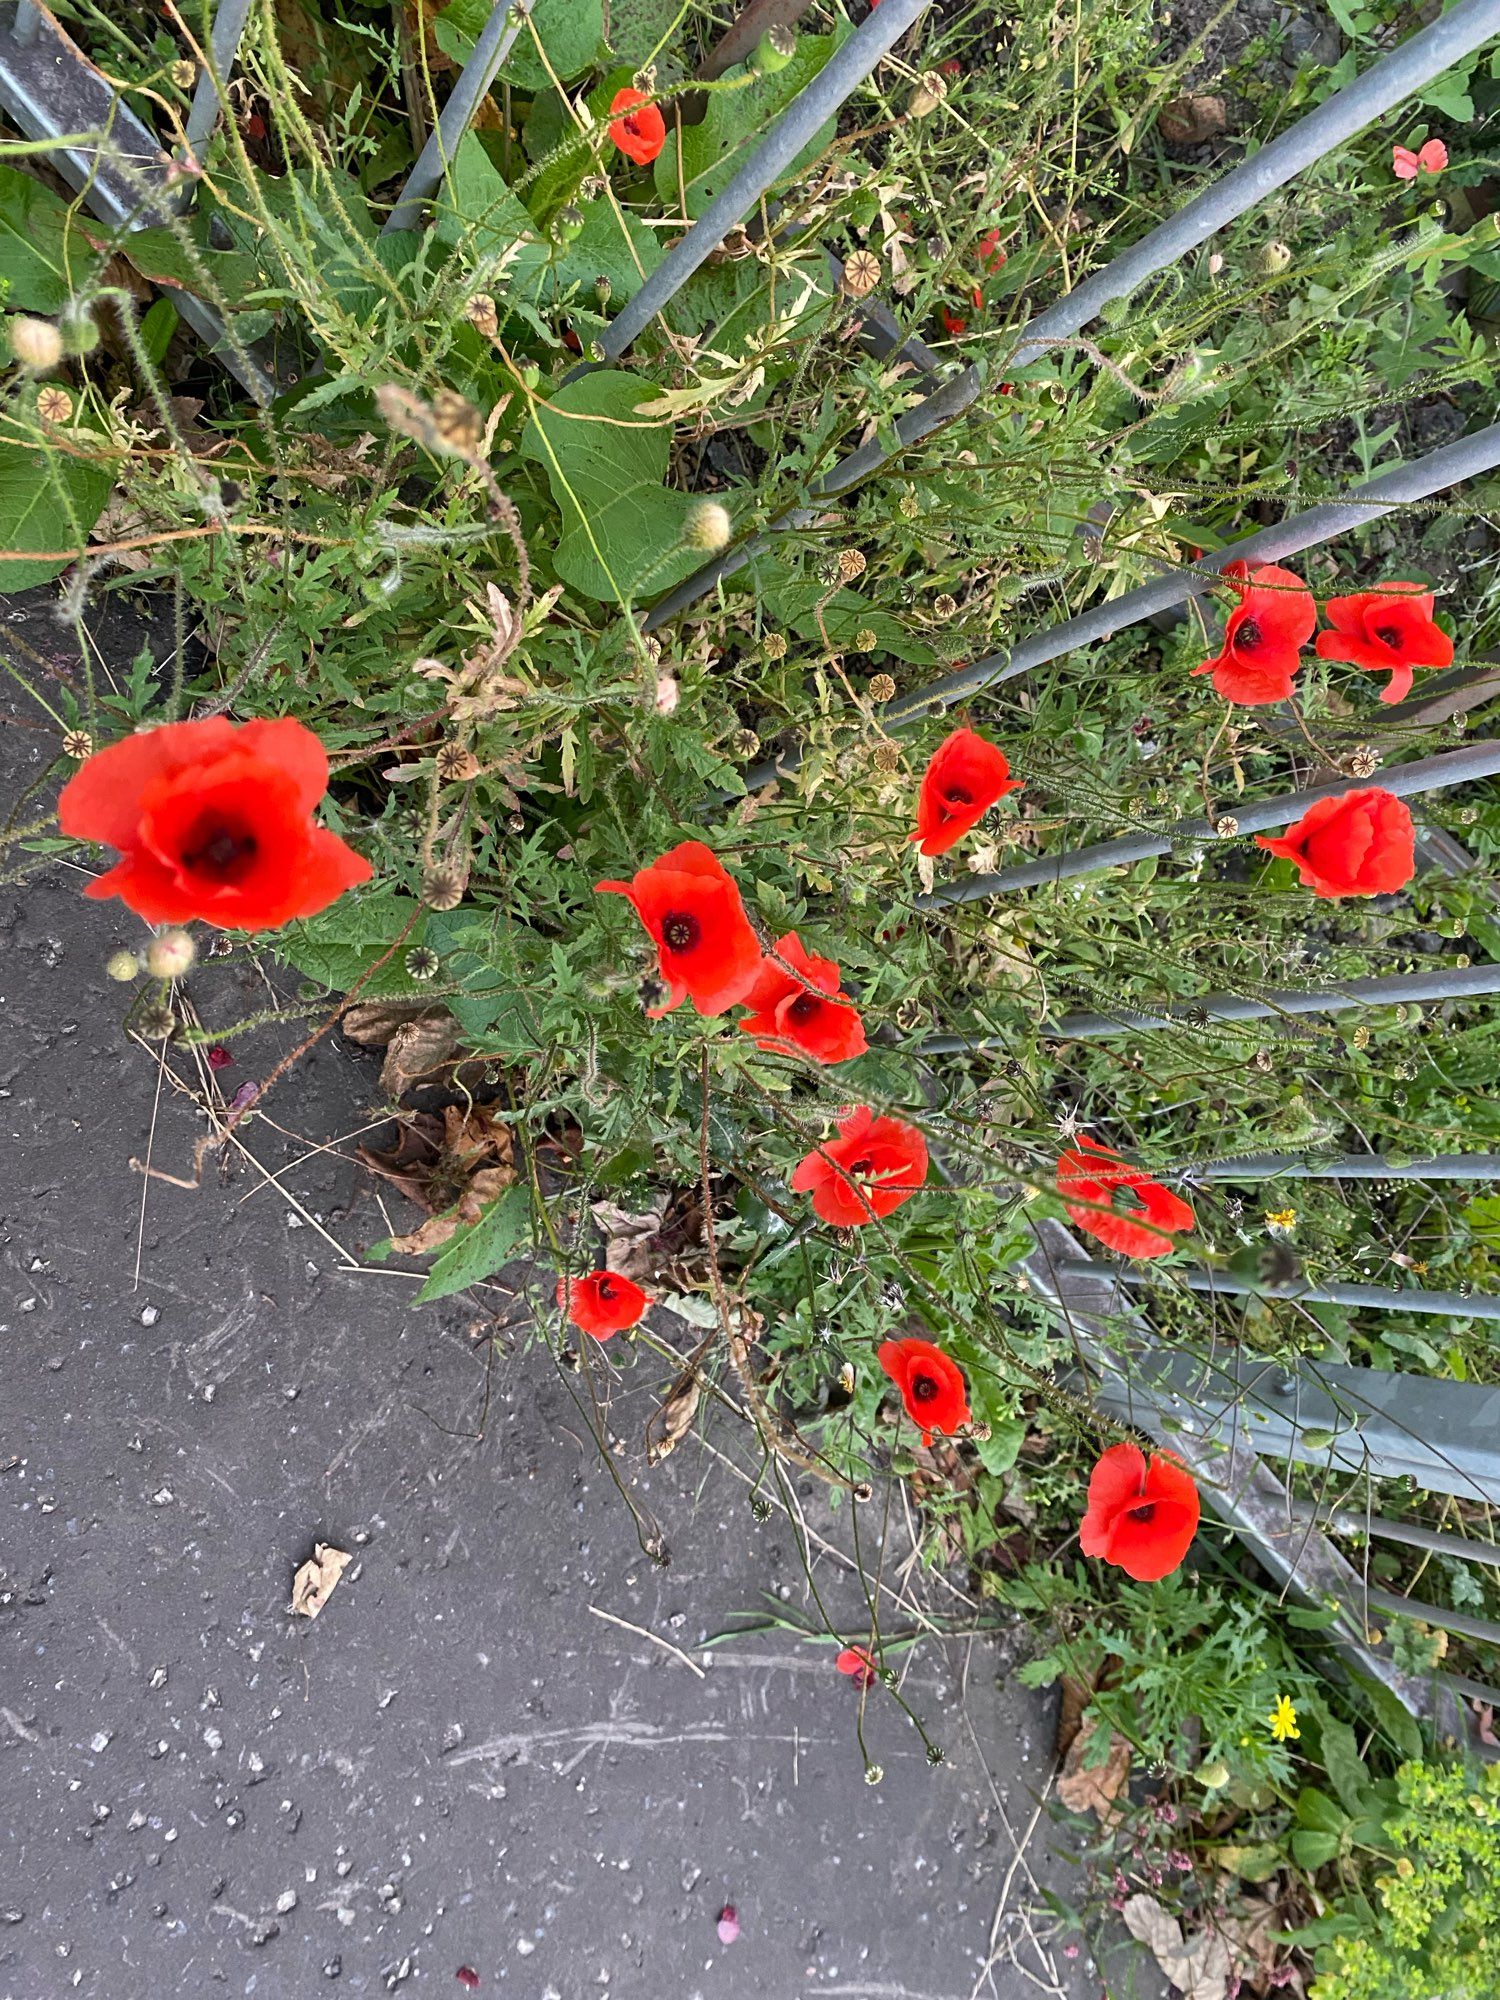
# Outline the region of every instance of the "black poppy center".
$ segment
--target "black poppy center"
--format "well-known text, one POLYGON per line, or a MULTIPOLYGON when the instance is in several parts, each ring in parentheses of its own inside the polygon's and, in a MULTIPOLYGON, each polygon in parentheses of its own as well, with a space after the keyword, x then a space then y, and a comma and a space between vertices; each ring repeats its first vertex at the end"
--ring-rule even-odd
POLYGON ((863 1158, 850 1163, 847 1170, 850 1175, 861 1175, 869 1172, 874 1162, 868 1158, 863 1158))
POLYGON ((912 1376, 909 1385, 909 1392, 913 1401, 920 1403, 927 1403, 937 1398, 939 1394, 939 1384, 933 1377, 922 1374, 912 1376))
POLYGON ((662 926, 662 935, 664 944, 673 952, 686 952, 699 942, 701 935, 701 926, 698 918, 690 913, 676 911, 667 913, 662 926))
POLYGON ((197 824, 184 846, 181 863, 189 872, 223 883, 233 883, 242 879, 253 865, 258 849, 256 837, 250 829, 236 822, 215 819, 197 824))
POLYGON ((1399 650, 1402 636, 1398 628, 1390 626, 1384 626, 1376 629, 1375 637, 1392 650, 1399 650))
POLYGON ((973 804, 972 795, 961 786, 951 785, 944 790, 943 796, 945 803, 958 807, 967 807, 973 804))
POLYGON ((817 1014, 820 1004, 816 996, 808 992, 804 991, 793 1001, 787 1011, 790 1020, 800 1023, 804 1023, 810 1020, 817 1014))
POLYGON ((597 1288, 598 1297, 606 1303, 614 1300, 617 1295, 616 1287, 612 1279, 602 1276, 598 1281, 597 1288))
POLYGON ((1242 650, 1253 650, 1262 644, 1264 635, 1258 621, 1253 617, 1247 617, 1240 623, 1235 636, 1235 645, 1242 650))
POLYGON ((1133 1521, 1143 1524, 1149 1524, 1154 1518, 1156 1511, 1156 1504, 1149 1502, 1128 1509, 1128 1517, 1133 1521))

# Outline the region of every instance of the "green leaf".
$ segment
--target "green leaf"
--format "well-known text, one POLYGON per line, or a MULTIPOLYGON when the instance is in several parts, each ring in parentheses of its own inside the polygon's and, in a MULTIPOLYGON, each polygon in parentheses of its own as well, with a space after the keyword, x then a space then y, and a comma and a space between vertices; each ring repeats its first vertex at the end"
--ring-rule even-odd
MULTIPOLYGON (((533 0, 529 27, 524 24, 512 50, 498 72, 498 78, 526 90, 544 91, 553 81, 538 52, 531 28, 540 40, 557 79, 567 83, 596 62, 603 36, 603 0, 533 0)), ((434 35, 440 49, 460 63, 467 63, 476 40, 492 10, 492 0, 455 0, 434 22, 434 35)))
POLYGON ((1500 1249, 1500 1195, 1480 1196, 1468 1202, 1462 1211, 1463 1217, 1476 1238, 1489 1248, 1500 1249))
POLYGON ((1310 1871, 1320 1868, 1338 1856, 1342 1846, 1341 1836, 1335 1834, 1300 1829, 1292 1832, 1290 1844, 1293 1856, 1299 1866, 1310 1871))
POLYGON ((843 588, 829 598, 827 587, 812 581, 779 576, 771 563, 751 564, 749 572, 769 616, 810 641, 821 641, 817 607, 821 605, 822 622, 835 649, 849 649, 862 628, 875 633, 876 649, 913 664, 932 665, 938 656, 890 614, 873 609, 857 592, 843 588))
POLYGON ((622 371, 599 370, 557 390, 545 405, 537 405, 522 434, 521 452, 542 465, 563 517, 564 533, 552 559, 557 574, 581 593, 607 602, 624 601, 639 593, 656 594, 691 573, 702 557, 683 543, 682 528, 693 497, 663 487, 670 449, 670 426, 640 419, 636 407, 653 394, 650 383, 622 371))
POLYGON ((612 0, 609 21, 609 44, 616 60, 635 70, 643 66, 659 48, 668 43, 682 11, 678 0, 612 0))
POLYGON ((50 314, 61 309, 74 295, 69 270, 89 249, 82 233, 73 231, 68 206, 51 190, 25 172, 0 163, 0 278, 8 287, 4 301, 10 308, 50 314))
POLYGON ((143 345, 154 366, 160 367, 179 323, 179 318, 176 308, 169 299, 161 298, 155 301, 142 318, 140 325, 140 334, 143 345))
POLYGON ((1369 1782, 1369 1773, 1359 1754, 1354 1732, 1348 1723, 1329 1717, 1324 1719, 1321 1730, 1321 1760, 1343 1806, 1352 1817, 1362 1810, 1362 1796, 1369 1782))
POLYGON ((485 1208, 475 1222, 459 1230, 435 1257, 428 1279, 412 1302, 417 1306, 444 1298, 493 1274, 515 1255, 524 1242, 529 1240, 531 1211, 529 1190, 519 1185, 508 1189, 485 1208))
POLYGON ((1416 1720, 1401 1702, 1383 1683, 1357 1672, 1350 1675, 1366 1695, 1400 1757, 1408 1761, 1421 1759, 1424 1749, 1422 1731, 1416 1720))
MULTIPOLYGON (((205 292, 199 265, 187 253, 173 231, 165 227, 152 227, 120 235, 119 250, 139 273, 158 285, 197 292, 205 292)), ((200 243, 201 270, 208 272, 217 289, 212 293, 215 303, 234 312, 259 285, 257 261, 246 253, 230 250, 213 250, 200 243)))
MULTIPOLYGON (((419 908, 413 899, 388 888, 376 887, 347 894, 318 915, 289 924, 278 936, 278 948, 293 966, 307 977, 337 992, 347 992, 390 947, 419 908)), ((423 942, 425 919, 419 915, 400 947, 363 990, 363 998, 421 995, 425 987, 405 973, 404 959, 413 947, 423 942)))
POLYGON ((1212 1850, 1213 1858, 1220 1866, 1246 1881, 1261 1882, 1269 1879, 1281 1865, 1281 1851, 1276 1843, 1266 1842, 1244 1846, 1224 1845, 1212 1850))
MULTIPOLYGON (((81 548, 105 505, 114 481, 111 469, 73 457, 0 442, 0 550, 12 552, 47 549, 81 548)), ((6 561, 0 564, 0 592, 8 594, 49 581, 67 565, 65 561, 6 561)), ((85 432, 77 434, 81 445, 105 442, 85 432)))
POLYGON ((1314 1787, 1305 1787, 1299 1792, 1296 1804, 1296 1817, 1302 1826, 1312 1830, 1341 1836, 1349 1821, 1349 1816, 1324 1792, 1314 1787))
POLYGON ((1015 1678, 1020 1684, 1032 1688, 1043 1688, 1054 1684, 1063 1671, 1060 1662, 1049 1656, 1025 1663, 1016 1671, 1015 1678))
MULTIPOLYGON (((749 73, 743 65, 730 69, 720 81, 730 87, 712 90, 702 124, 682 128, 680 189, 678 150, 671 137, 653 166, 657 193, 670 214, 684 201, 689 218, 700 217, 762 140, 767 129, 818 74, 850 29, 843 22, 833 35, 799 35, 793 59, 783 70, 745 82, 749 73)), ((822 153, 836 132, 836 117, 825 122, 785 170, 782 180, 793 178, 822 153)))
POLYGON ((1014 1465, 1026 1433, 1026 1423, 1018 1417, 989 1422, 989 1436, 975 1438, 975 1448, 981 1463, 987 1472, 997 1476, 1002 1475, 1014 1465))

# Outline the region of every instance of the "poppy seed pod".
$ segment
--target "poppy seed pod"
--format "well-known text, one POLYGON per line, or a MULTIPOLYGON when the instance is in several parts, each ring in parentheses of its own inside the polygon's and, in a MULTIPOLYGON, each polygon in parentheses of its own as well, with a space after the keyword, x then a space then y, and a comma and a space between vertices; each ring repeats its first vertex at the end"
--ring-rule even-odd
POLYGON ((947 93, 946 81, 938 72, 930 70, 922 73, 907 102, 907 116, 916 119, 925 118, 945 100, 947 93))
POLYGON ((1254 270, 1258 275, 1275 276, 1285 271, 1292 262, 1292 251, 1283 241, 1273 241, 1262 248, 1256 255, 1253 261, 1254 270))
POLYGON ((690 547, 708 553, 714 553, 726 547, 733 535, 733 523, 728 511, 719 501, 699 500, 689 509, 684 519, 682 539, 690 547))
POLYGON ((63 356, 63 342, 56 326, 50 321, 24 316, 15 316, 8 321, 7 328, 12 352, 17 361, 32 370, 44 372, 57 366, 63 356))
POLYGON ((751 66, 761 74, 774 74, 784 69, 791 61, 796 51, 796 36, 787 25, 776 23, 767 28, 761 37, 751 59, 751 66))
POLYGON ((197 950, 195 942, 189 933, 179 928, 172 928, 163 931, 152 940, 146 951, 146 968, 153 978, 172 979, 181 977, 189 971, 196 960, 197 950))

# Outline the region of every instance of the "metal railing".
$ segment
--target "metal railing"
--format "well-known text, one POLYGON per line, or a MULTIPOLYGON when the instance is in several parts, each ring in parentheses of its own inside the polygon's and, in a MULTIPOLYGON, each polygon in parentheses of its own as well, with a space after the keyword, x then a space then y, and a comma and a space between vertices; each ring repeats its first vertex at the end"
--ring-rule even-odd
MULTIPOLYGON (((1066 1322, 1101 1407, 1166 1443, 1208 1487, 1216 1510, 1290 1591, 1342 1607, 1336 1638, 1349 1659, 1388 1685, 1409 1708, 1454 1727, 1455 1697, 1491 1692, 1464 1679, 1421 1681, 1401 1672, 1370 1631, 1369 1608, 1403 1611, 1464 1632, 1485 1623, 1373 1590, 1332 1544, 1357 1518, 1342 1510, 1322 1522, 1269 1471, 1267 1456, 1373 1479, 1410 1478, 1429 1490, 1493 1501, 1500 1493, 1500 1392, 1309 1362, 1286 1374, 1243 1352, 1215 1360, 1160 1346, 1132 1295, 1151 1281, 1179 1281, 1191 1289, 1495 1318, 1500 1300, 1364 1286, 1244 1286, 1224 1273, 1176 1268, 1148 1275, 1091 1260, 1061 1224, 1042 1221, 1025 1271, 1034 1293, 1066 1322), (1123 1326, 1129 1360, 1114 1352, 1123 1326)), ((1462 0, 1021 327, 999 369, 957 368, 882 435, 846 455, 796 503, 651 606, 644 626, 659 629, 770 545, 974 407, 997 376, 1035 361, 1134 290, 1500 32, 1500 0, 1462 0)), ((1500 426, 1489 427, 1412 463, 1386 469, 1344 499, 1326 502, 929 684, 884 712, 885 726, 900 728, 1210 590, 1228 560, 1280 560, 1500 464, 1500 426)), ((57 142, 54 162, 104 220, 124 229, 167 218, 178 202, 157 142, 44 9, 22 0, 0 13, 0 107, 27 136, 57 142)), ((611 322, 601 344, 606 358, 620 357, 922 14, 929 0, 883 0, 775 122, 726 187, 611 322)), ((1321 991, 1227 994, 1171 1003, 1160 1013, 1069 1014, 1043 1025, 1049 1035, 1076 1038, 1467 997, 1500 991, 1500 966, 1348 982, 1321 991)), ((504 0, 492 10, 385 227, 415 227, 527 17, 526 0, 504 0)), ((1085 874, 1217 837, 1209 821, 1192 821, 1025 863, 936 892, 923 903, 935 909, 1085 874)), ((1495 1155, 1398 1164, 1365 1155, 1324 1161, 1274 1153, 1183 1168, 1184 1183, 1286 1176, 1467 1180, 1489 1175, 1495 1155)), ((246 0, 223 0, 185 129, 192 148, 210 133, 249 9, 246 0)), ((1382 772, 1385 788, 1413 797, 1500 771, 1500 745, 1484 743, 1382 772)), ((178 291, 179 309, 259 401, 276 394, 270 374, 203 301, 178 291)), ((1284 823, 1347 780, 1332 779, 1295 794, 1233 805, 1238 834, 1284 823)), ((1438 1533, 1370 1516, 1360 1530, 1454 1553, 1438 1533)), ((877 299, 857 306, 883 352, 902 346, 902 328, 877 299)), ((949 1034, 919 1044, 923 1056, 987 1048, 988 1038, 949 1034)), ((796 752, 749 773, 754 785, 791 769, 796 752)), ((925 348, 907 339, 930 382, 939 366, 925 348)))

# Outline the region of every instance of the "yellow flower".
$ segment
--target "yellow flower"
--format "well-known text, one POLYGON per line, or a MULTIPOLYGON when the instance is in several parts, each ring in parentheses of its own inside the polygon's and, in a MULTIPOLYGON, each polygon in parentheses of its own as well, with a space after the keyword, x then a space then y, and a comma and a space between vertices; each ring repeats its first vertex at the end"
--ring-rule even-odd
POLYGON ((1271 1732, 1276 1741, 1283 1742, 1289 1739, 1300 1739, 1300 1730, 1297 1724, 1297 1714, 1291 1699, 1285 1695, 1280 1695, 1269 1718, 1271 1732))
POLYGON ((1297 1212, 1293 1207, 1278 1211, 1268 1211, 1264 1213, 1264 1222, 1268 1228, 1290 1232, 1297 1226, 1297 1212))

